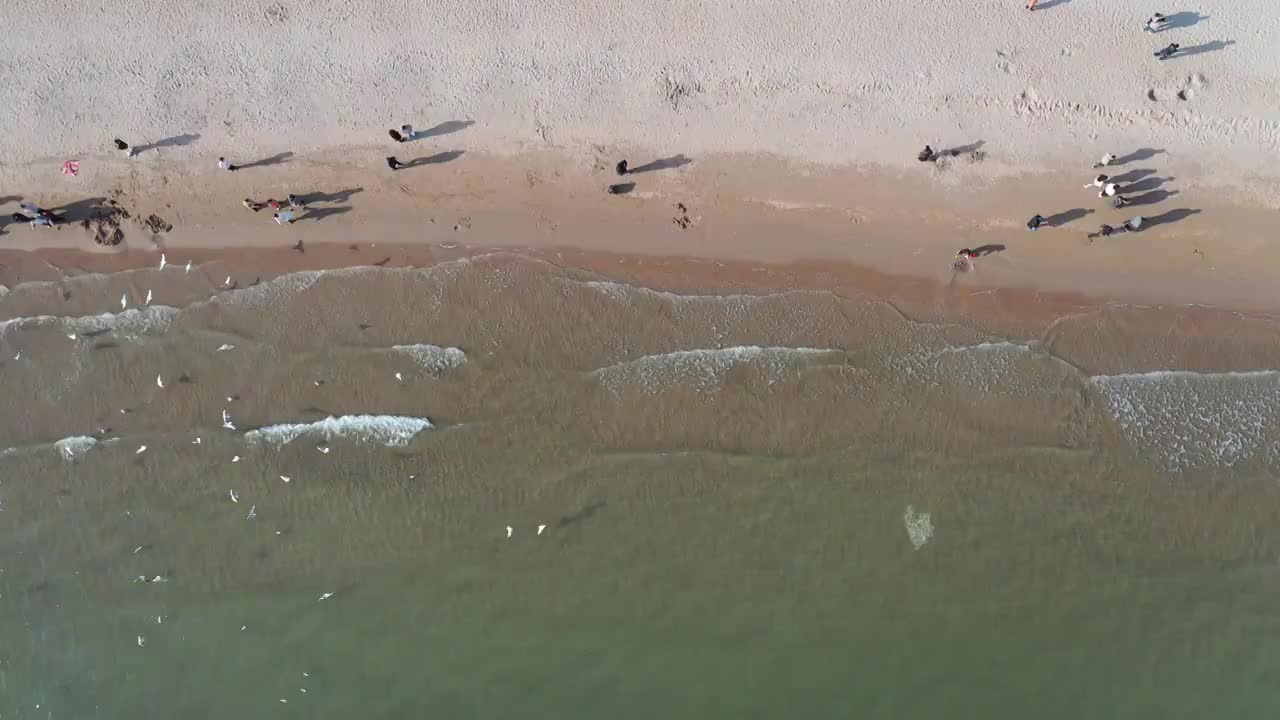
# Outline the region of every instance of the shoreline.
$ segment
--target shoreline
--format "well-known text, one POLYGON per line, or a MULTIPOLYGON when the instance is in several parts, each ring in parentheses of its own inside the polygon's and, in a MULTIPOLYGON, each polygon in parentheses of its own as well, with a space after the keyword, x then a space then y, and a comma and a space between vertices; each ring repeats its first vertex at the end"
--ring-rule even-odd
MULTIPOLYGON (((1098 301, 1205 306, 1262 313, 1280 312, 1280 303, 1257 275, 1280 260, 1280 250, 1265 242, 1270 210, 1185 180, 1193 170, 1157 153, 1109 170, 1154 203, 1116 210, 1078 182, 1095 171, 991 179, 984 162, 919 167, 916 173, 822 167, 757 156, 682 157, 677 166, 618 178, 613 170, 615 154, 542 153, 512 158, 470 152, 455 143, 417 143, 414 157, 444 154, 449 160, 397 172, 373 165, 378 148, 332 151, 226 174, 171 155, 108 160, 57 186, 61 192, 31 199, 54 210, 70 205, 69 224, 52 230, 11 223, 2 229, 0 285, 57 277, 38 270, 43 255, 56 252, 60 263, 87 269, 154 266, 162 251, 177 256, 278 250, 291 257, 279 267, 306 269, 322 246, 363 248, 355 264, 377 262, 378 245, 402 247, 389 255, 395 265, 503 249, 546 256, 577 252, 622 258, 759 263, 774 268, 828 264, 832 273, 882 278, 871 283, 882 293, 892 286, 928 284, 976 293, 1000 290, 1098 301), (125 241, 111 248, 98 246, 77 222, 114 202, 132 217, 121 224, 125 241), (241 198, 283 197, 291 192, 317 199, 289 226, 277 226, 267 210, 255 213, 240 206, 241 198), (1142 232, 1089 241, 1085 237, 1103 222, 1115 225, 1139 213, 1149 220, 1142 232), (953 270, 956 249, 983 246, 997 250, 973 262, 967 273, 953 270), (1022 208, 1034 208, 1062 225, 1028 233, 1022 208), (153 214, 174 227, 156 234, 136 221, 153 214), (610 196, 604 189, 615 181, 637 183, 630 195, 610 196), (76 186, 102 188, 102 192, 68 193, 76 186), (300 241, 309 254, 287 252, 300 241)), ((5 215, 16 210, 16 195, 0 207, 5 215)), ((630 151, 633 167, 650 160, 630 151)))

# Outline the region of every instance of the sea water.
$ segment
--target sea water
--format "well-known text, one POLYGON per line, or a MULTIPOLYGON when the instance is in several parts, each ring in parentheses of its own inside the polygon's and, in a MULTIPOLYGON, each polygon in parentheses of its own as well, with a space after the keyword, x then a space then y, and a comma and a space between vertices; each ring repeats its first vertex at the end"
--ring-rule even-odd
POLYGON ((612 718, 1267 717, 1278 707, 1277 578, 1280 368, 1251 362, 1220 336, 1176 332, 1181 309, 1103 306, 1025 336, 994 333, 973 322, 918 319, 885 301, 810 290, 753 294, 648 288, 507 254, 426 266, 296 272, 233 291, 195 282, 150 307, 106 312, 122 290, 162 280, 139 271, 74 279, 75 301, 101 297, 102 313, 73 314, 42 284, 15 285, 0 300, 0 398, 0 717, 612 718), (1176 328, 1148 342, 1136 327, 1176 328))

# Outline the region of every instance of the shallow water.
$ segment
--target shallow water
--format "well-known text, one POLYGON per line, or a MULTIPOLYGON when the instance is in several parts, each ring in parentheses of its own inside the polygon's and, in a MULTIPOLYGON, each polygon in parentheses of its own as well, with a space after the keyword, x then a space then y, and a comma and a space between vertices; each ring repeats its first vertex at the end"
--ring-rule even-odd
POLYGON ((419 267, 300 272, 228 292, 211 280, 149 270, 16 286, 0 297, 0 391, 9 409, 0 422, 0 589, 0 718, 268 717, 868 717, 1256 717, 1276 707, 1276 514, 1280 460, 1280 375, 1271 321, 1206 310, 1103 306, 1059 320, 1025 338, 997 334, 963 318, 920 320, 884 301, 813 291, 752 295, 685 294, 648 289, 507 254, 419 267), (149 288, 161 305, 135 308, 149 288))

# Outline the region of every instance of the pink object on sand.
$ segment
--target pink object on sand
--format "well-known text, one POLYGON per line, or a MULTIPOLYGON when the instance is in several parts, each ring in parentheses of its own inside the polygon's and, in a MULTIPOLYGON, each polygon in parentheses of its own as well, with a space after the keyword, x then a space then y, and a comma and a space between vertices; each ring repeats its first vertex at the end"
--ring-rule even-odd
POLYGON ((64 163, 62 170, 63 175, 75 176, 78 174, 80 163, 77 161, 69 160, 64 163))

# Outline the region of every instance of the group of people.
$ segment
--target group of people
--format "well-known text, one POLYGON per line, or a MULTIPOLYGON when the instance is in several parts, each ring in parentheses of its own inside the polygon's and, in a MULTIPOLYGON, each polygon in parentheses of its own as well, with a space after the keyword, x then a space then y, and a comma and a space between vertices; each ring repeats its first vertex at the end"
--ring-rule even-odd
MULTIPOLYGON (((1106 174, 1098 174, 1085 188, 1099 188, 1098 197, 1111 199, 1112 207, 1121 208, 1131 204, 1131 199, 1123 196, 1123 189, 1106 174)), ((1118 226, 1102 224, 1098 231, 1087 235, 1090 240, 1115 234, 1140 231, 1143 223, 1142 216, 1136 216, 1118 226)), ((1160 13, 1154 13, 1143 26, 1147 32, 1158 33, 1169 27, 1169 18, 1160 13)), ((1178 43, 1172 43, 1153 54, 1163 61, 1173 56, 1181 49, 1178 43)), ((1029 231, 1034 231, 1047 224, 1049 220, 1037 213, 1025 223, 1029 231)), ((917 157, 920 162, 934 161, 940 156, 927 144, 917 157)), ((1106 153, 1093 165, 1094 169, 1104 168, 1116 161, 1117 157, 1111 153, 1106 153)), ((978 253, 968 248, 962 248, 956 256, 968 260, 978 258, 978 253)), ((1034 10, 1038 0, 1028 0, 1025 7, 1029 10, 1034 10)))
POLYGON ((307 202, 293 194, 289 194, 284 202, 271 198, 261 202, 246 198, 242 203, 245 207, 254 211, 255 213, 265 208, 271 208, 273 212, 273 218, 277 224, 291 224, 295 221, 294 212, 305 207, 307 202))
POLYGON ((65 218, 29 202, 21 202, 20 207, 24 213, 11 213, 11 219, 15 222, 29 222, 32 227, 51 227, 66 222, 65 218))

